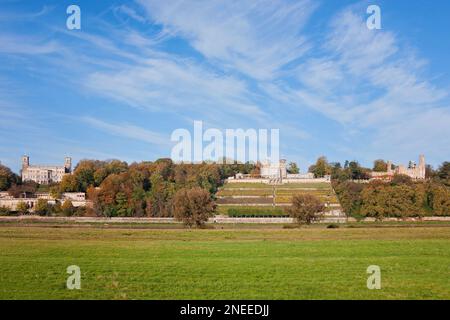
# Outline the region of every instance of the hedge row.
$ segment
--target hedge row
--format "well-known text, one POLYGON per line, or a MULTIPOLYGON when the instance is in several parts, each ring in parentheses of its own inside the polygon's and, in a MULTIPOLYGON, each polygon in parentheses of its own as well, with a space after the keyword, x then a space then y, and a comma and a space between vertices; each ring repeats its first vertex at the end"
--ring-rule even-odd
POLYGON ((216 203, 219 204, 272 204, 274 199, 270 198, 266 198, 262 197, 260 198, 223 198, 217 199, 216 203))
POLYGON ((228 209, 228 216, 233 217, 267 217, 274 216, 278 217, 283 216, 288 216, 288 215, 283 208, 275 208, 271 207, 267 208, 252 208, 247 207, 243 208, 232 208, 228 209))

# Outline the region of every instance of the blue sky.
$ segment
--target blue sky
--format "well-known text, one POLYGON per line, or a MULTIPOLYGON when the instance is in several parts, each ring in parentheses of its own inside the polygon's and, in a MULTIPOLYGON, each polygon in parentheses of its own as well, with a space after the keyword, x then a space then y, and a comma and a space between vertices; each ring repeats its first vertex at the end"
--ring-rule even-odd
POLYGON ((368 167, 377 158, 391 159, 396 163, 406 163, 424 152, 428 162, 435 166, 450 158, 450 18, 450 2, 446 0, 422 1, 314 1, 310 0, 282 1, 173 1, 147 0, 125 1, 4 1, 0 2, 0 161, 18 172, 21 154, 29 154, 33 163, 62 163, 64 156, 72 156, 74 160, 119 158, 129 162, 169 157, 172 146, 169 135, 177 128, 192 129, 194 119, 203 121, 206 128, 280 128, 281 156, 298 163, 303 172, 319 155, 326 155, 330 161, 357 160, 368 167), (371 3, 381 7, 382 30, 368 30, 366 9, 371 3), (68 30, 66 9, 72 3, 81 7, 81 30, 68 30))

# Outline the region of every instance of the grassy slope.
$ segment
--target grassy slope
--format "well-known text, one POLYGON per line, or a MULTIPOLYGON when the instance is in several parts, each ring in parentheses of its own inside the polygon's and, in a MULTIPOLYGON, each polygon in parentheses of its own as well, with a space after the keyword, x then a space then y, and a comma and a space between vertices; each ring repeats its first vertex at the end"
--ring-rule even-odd
MULTIPOLYGON (((217 193, 221 198, 216 201, 218 205, 217 213, 227 215, 228 213, 228 208, 235 204, 249 204, 250 209, 251 208, 250 204, 271 204, 273 200, 266 196, 272 196, 273 192, 273 187, 269 185, 260 183, 226 183, 217 193), (260 196, 260 198, 233 198, 229 196, 239 196, 243 197, 250 196, 260 196)), ((293 183, 291 184, 287 184, 275 186, 276 198, 275 203, 278 205, 292 203, 292 195, 300 193, 305 193, 315 195, 332 204, 339 204, 338 200, 333 191, 330 183, 293 183)), ((336 209, 336 207, 331 207, 330 210, 336 209)), ((267 211, 265 206, 263 210, 267 211)))
POLYGON ((277 229, 217 230, 156 230, 22 227, 2 226, 0 230, 0 298, 56 298, 143 299, 239 299, 243 298, 280 299, 339 299, 350 298, 377 299, 386 298, 391 299, 450 298, 450 228, 445 226, 392 228, 353 228, 327 229, 315 227, 290 230, 277 229), (82 272, 82 291, 72 291, 65 289, 66 267, 72 264, 80 265, 82 272), (382 272, 382 290, 367 290, 366 285, 366 267, 372 264, 380 265, 382 272))

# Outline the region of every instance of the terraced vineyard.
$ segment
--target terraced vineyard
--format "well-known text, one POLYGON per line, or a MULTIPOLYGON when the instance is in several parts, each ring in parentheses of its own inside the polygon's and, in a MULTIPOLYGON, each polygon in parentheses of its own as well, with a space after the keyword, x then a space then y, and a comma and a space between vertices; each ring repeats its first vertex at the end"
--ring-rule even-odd
POLYGON ((326 212, 340 210, 340 205, 330 183, 322 182, 312 183, 297 183, 278 185, 271 185, 260 183, 227 183, 219 190, 217 194, 218 214, 233 216, 239 216, 239 212, 243 216, 282 216, 286 215, 283 209, 291 204, 293 195, 300 193, 306 193, 315 195, 323 200, 327 207, 326 212))

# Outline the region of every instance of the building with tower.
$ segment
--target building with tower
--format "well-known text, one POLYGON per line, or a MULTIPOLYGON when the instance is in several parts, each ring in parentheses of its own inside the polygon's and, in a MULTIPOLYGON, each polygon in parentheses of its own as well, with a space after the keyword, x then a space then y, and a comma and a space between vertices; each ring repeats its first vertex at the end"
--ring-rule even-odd
POLYGON ((262 178, 268 178, 283 179, 287 177, 287 175, 286 160, 282 159, 278 162, 273 163, 267 160, 262 163, 261 164, 260 171, 261 169, 260 174, 262 178))
POLYGON ((22 158, 22 163, 21 176, 23 182, 29 181, 33 181, 40 184, 48 184, 57 182, 61 182, 65 174, 70 174, 72 169, 72 161, 70 157, 65 157, 64 165, 60 166, 56 165, 30 165, 30 160, 29 156, 25 155, 22 158))
POLYGON ((408 167, 403 165, 393 166, 392 161, 387 161, 387 172, 372 172, 372 178, 380 180, 391 180, 395 174, 399 174, 406 175, 410 177, 414 180, 424 180, 426 177, 426 166, 425 159, 424 155, 419 155, 419 162, 418 166, 415 162, 410 161, 408 167))

